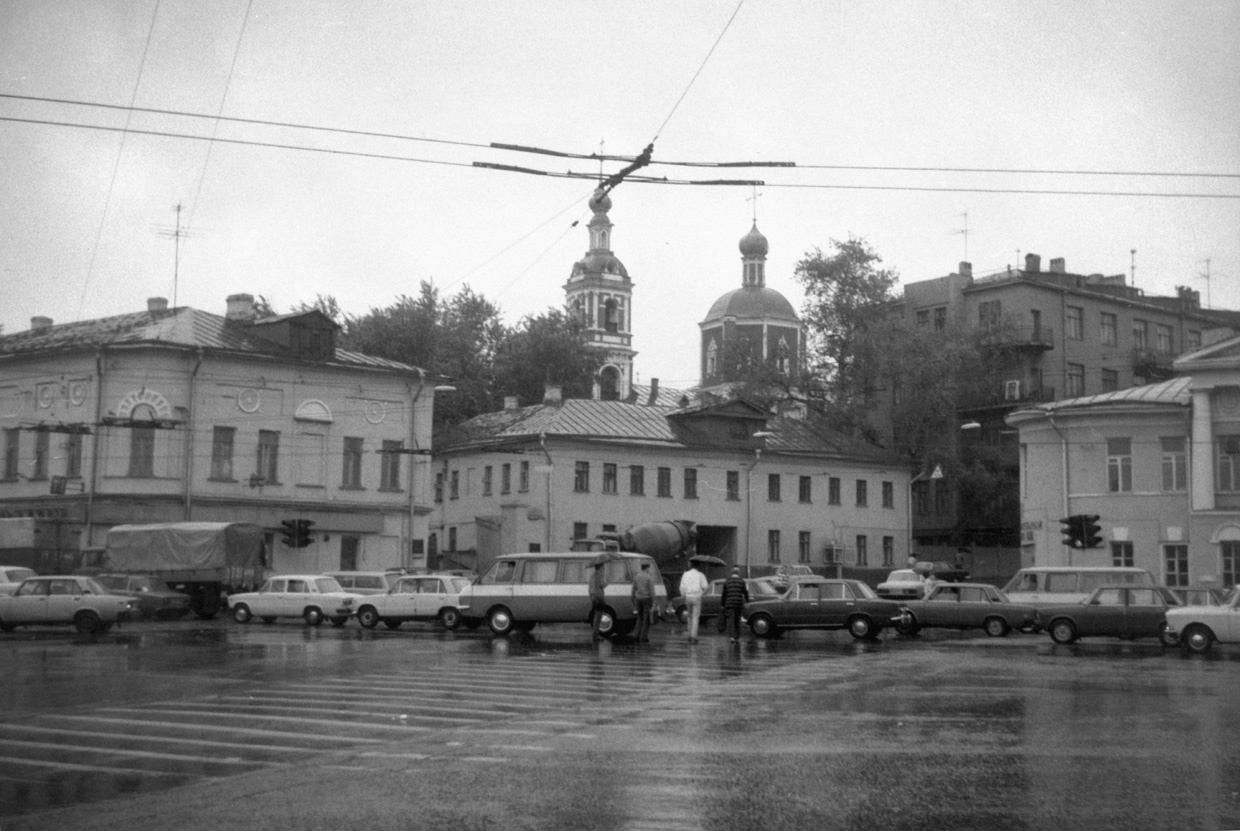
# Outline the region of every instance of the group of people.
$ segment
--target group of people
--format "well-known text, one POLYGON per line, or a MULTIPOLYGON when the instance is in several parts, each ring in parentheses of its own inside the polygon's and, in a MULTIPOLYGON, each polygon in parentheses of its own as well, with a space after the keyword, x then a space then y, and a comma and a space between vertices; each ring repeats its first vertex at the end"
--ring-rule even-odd
MULTIPOLYGON (((648 642, 656 595, 656 580, 648 562, 642 562, 638 573, 632 581, 631 597, 638 623, 635 637, 640 642, 648 642)), ((750 598, 747 584, 735 566, 722 586, 721 599, 721 612, 733 643, 739 642, 741 617, 744 605, 750 598)), ((695 644, 698 640, 702 598, 709 588, 709 580, 691 559, 689 568, 681 577, 679 590, 686 603, 688 619, 688 641, 695 644)), ((606 579, 602 562, 594 566, 588 581, 588 590, 592 608, 592 635, 594 643, 603 640, 600 625, 607 606, 605 600, 606 579)))

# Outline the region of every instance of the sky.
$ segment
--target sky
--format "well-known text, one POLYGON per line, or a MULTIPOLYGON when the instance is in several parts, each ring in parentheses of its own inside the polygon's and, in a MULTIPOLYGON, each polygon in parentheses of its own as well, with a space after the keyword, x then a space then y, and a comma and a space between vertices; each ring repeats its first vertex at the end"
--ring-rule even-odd
POLYGON ((430 280, 446 296, 467 286, 499 305, 508 323, 564 305, 564 282, 587 249, 591 181, 476 168, 475 161, 594 175, 625 165, 493 149, 498 142, 574 153, 634 156, 653 140, 655 163, 641 173, 677 181, 742 178, 764 184, 720 186, 623 182, 611 194, 612 248, 634 279, 633 341, 637 382, 685 388, 698 382, 698 326, 717 297, 741 285, 740 239, 755 221, 770 243, 765 279, 800 309, 804 296, 793 275, 799 259, 853 236, 863 238, 906 283, 948 274, 967 259, 978 275, 1018 266, 1026 253, 1065 258, 1070 273, 1127 274, 1149 295, 1191 286, 1211 307, 1240 309, 1240 2, 1073 2, 749 0, 528 0, 500 2, 337 0, 0 0, 0 328, 13 334, 41 315, 60 323, 142 310, 153 296, 223 315, 227 295, 244 292, 267 298, 279 312, 329 294, 351 315, 386 306, 430 280), (794 162, 796 167, 712 168, 660 165, 669 162, 794 162))

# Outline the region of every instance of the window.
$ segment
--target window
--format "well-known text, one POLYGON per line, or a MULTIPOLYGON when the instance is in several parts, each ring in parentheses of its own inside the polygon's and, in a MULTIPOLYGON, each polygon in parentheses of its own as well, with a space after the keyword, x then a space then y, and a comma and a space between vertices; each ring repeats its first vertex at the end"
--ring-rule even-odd
POLYGON ((780 531, 773 529, 768 531, 768 561, 775 563, 780 562, 780 531))
POLYGON ((588 523, 582 522, 574 522, 573 527, 573 539, 576 540, 584 539, 588 537, 588 523))
POLYGON ((1067 397, 1079 397, 1085 395, 1084 374, 1084 366, 1081 364, 1067 363, 1066 390, 1067 397))
MULTIPOLYGON (((139 427, 135 426, 131 428, 129 468, 128 476, 133 477, 149 478, 154 476, 154 461, 155 427, 139 427)), ((261 454, 260 456, 260 476, 261 474, 261 454)))
POLYGON ((671 469, 668 467, 659 467, 657 470, 657 495, 660 497, 671 497, 671 469))
POLYGON ((344 437, 342 485, 343 488, 361 488, 361 473, 363 453, 363 439, 356 437, 344 437))
POLYGON ((557 580, 557 573, 559 569, 559 563, 555 560, 526 560, 521 575, 521 582, 529 584, 554 584, 557 580))
POLYGON ((1110 369, 1101 369, 1101 388, 1103 392, 1112 392, 1118 390, 1118 371, 1110 369))
POLYGON ((998 324, 1001 318, 1001 301, 997 300, 979 302, 978 307, 979 325, 983 327, 994 326, 998 324))
POLYGON ((455 500, 459 498, 460 492, 460 479, 458 470, 454 470, 450 472, 450 485, 449 489, 450 493, 450 499, 455 500))
POLYGON ((482 496, 491 496, 493 493, 493 466, 487 464, 483 469, 482 492, 482 496))
POLYGON ((575 464, 574 487, 574 492, 584 493, 589 492, 590 468, 590 463, 585 461, 577 461, 575 464))
POLYGON ((457 529, 454 525, 448 528, 448 551, 453 552, 457 551, 457 529))
POLYGON ((511 463, 503 463, 501 466, 501 494, 509 494, 511 491, 511 463))
POLYGON ((518 490, 522 493, 528 492, 529 488, 529 475, 530 469, 528 461, 521 461, 519 469, 518 490))
POLYGON ((1217 438, 1218 453, 1217 462, 1217 490, 1223 492, 1233 492, 1240 491, 1240 435, 1222 435, 1217 438))
POLYGON ((357 535, 341 535, 340 560, 340 569, 344 571, 352 571, 357 570, 360 539, 357 535))
POLYGON ((812 476, 800 476, 798 494, 799 502, 804 503, 812 503, 812 476))
POLYGON ((697 468, 686 468, 684 471, 684 498, 689 499, 697 499, 697 468))
POLYGON ((630 495, 639 496, 644 496, 644 466, 640 465, 630 465, 630 495))
POLYGON ((732 501, 739 501, 739 471, 727 471, 726 476, 726 499, 732 501))
POLYGON ((883 559, 882 566, 892 566, 894 563, 894 537, 885 535, 882 539, 882 555, 883 559))
POLYGON ((943 515, 949 513, 949 501, 950 491, 948 486, 944 480, 937 480, 932 483, 934 496, 934 512, 939 515, 943 515))
POLYGON ((213 430, 212 452, 210 476, 210 480, 233 481, 233 459, 235 435, 235 428, 215 426, 213 430))
POLYGON ((830 477, 828 483, 829 488, 828 493, 828 505, 841 505, 841 479, 837 477, 830 477))
POLYGON ((617 478, 618 478, 616 463, 603 463, 602 488, 602 492, 609 494, 616 494, 618 490, 617 478))
POLYGON ((1121 542, 1113 542, 1109 543, 1111 548, 1112 565, 1118 567, 1132 567, 1134 564, 1133 543, 1129 541, 1121 542))
POLYGON ((946 315, 947 311, 946 307, 939 307, 934 309, 934 328, 937 330, 943 330, 946 326, 946 315))
POLYGON ((66 460, 65 475, 71 478, 81 477, 82 446, 82 434, 79 430, 75 429, 66 436, 64 447, 66 460))
POLYGON ((1202 335, 1200 331, 1194 330, 1188 330, 1186 334, 1185 343, 1186 351, 1193 351, 1201 348, 1202 342, 1202 335))
POLYGON ((1155 324, 1155 333, 1154 348, 1156 352, 1162 355, 1169 355, 1174 354, 1173 341, 1173 332, 1171 326, 1162 324, 1155 324))
POLYGON ((1132 492, 1132 472, 1131 439, 1123 438, 1107 439, 1107 455, 1108 489, 1110 493, 1132 492))
POLYGON ((1065 338, 1069 340, 1083 340, 1083 309, 1080 307, 1068 306, 1065 309, 1065 338))
POLYGON ((1117 346, 1117 316, 1112 313, 1102 312, 1100 315, 1100 343, 1105 346, 1117 346))
POLYGON ((38 431, 36 435, 34 464, 31 479, 46 479, 48 475, 48 466, 50 439, 50 433, 46 431, 38 431))
POLYGON ((444 489, 445 475, 442 471, 435 474, 434 495, 434 501, 437 503, 442 503, 444 496, 444 489))
POLYGON ((859 507, 866 507, 868 504, 868 481, 859 479, 856 482, 856 505, 859 507))
POLYGON ((916 311, 916 322, 919 327, 928 327, 930 323, 930 313, 928 309, 924 309, 916 311))
POLYGON ((20 429, 16 428, 8 428, 4 430, 5 438, 4 479, 16 479, 19 472, 20 429))
POLYGON ((1161 437, 1163 485, 1163 491, 1187 491, 1187 462, 1185 437, 1181 436, 1174 437, 1161 437))
POLYGON ((1164 585, 1171 587, 1184 587, 1189 585, 1188 562, 1188 546, 1181 544, 1164 545, 1164 585))
POLYGON ((1225 586, 1240 583, 1240 541, 1224 541, 1220 543, 1221 549, 1221 566, 1222 578, 1221 583, 1225 586))
POLYGON ((1134 350, 1145 350, 1148 345, 1148 326, 1147 322, 1139 319, 1134 319, 1133 324, 1133 346, 1134 350))
POLYGON ((894 508, 894 483, 889 481, 884 481, 882 484, 882 504, 884 508, 894 508))
POLYGON ((913 484, 913 494, 916 514, 920 516, 927 516, 929 513, 929 483, 925 482, 917 482, 913 484))
POLYGON ((393 491, 400 490, 400 458, 404 443, 400 441, 384 440, 381 447, 381 463, 380 490, 393 491))
POLYGON ((777 502, 781 501, 781 474, 768 474, 768 501, 777 502))
POLYGON ((257 454, 257 466, 256 473, 259 478, 270 484, 278 483, 279 433, 275 431, 260 430, 257 454))
POLYGON ((811 532, 807 531, 800 531, 798 534, 798 561, 802 563, 809 563, 811 560, 811 532))
POLYGON ((856 535, 856 553, 857 557, 856 564, 860 566, 868 565, 868 537, 865 535, 856 535))

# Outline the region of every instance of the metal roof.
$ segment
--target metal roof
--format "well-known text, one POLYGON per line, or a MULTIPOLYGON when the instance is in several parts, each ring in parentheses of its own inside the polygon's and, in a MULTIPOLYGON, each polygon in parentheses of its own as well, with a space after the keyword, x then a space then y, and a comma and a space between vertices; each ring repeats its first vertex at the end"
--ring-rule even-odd
POLYGON ((1122 390, 1069 399, 1064 399, 1021 409, 1016 412, 1029 413, 1047 413, 1067 409, 1101 408, 1123 405, 1147 405, 1151 406, 1168 405, 1187 406, 1190 402, 1189 386, 1192 380, 1190 376, 1181 376, 1158 383, 1133 387, 1122 390))

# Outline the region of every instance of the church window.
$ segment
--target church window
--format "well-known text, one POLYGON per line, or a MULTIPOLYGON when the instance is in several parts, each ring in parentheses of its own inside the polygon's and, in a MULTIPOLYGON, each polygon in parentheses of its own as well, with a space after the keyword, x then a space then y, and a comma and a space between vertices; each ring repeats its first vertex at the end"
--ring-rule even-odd
POLYGON ((611 333, 615 333, 619 331, 619 321, 618 302, 613 298, 609 298, 604 305, 604 327, 607 332, 611 333))
POLYGON ((708 344, 706 351, 706 374, 709 378, 717 373, 718 347, 716 341, 712 338, 708 344))

